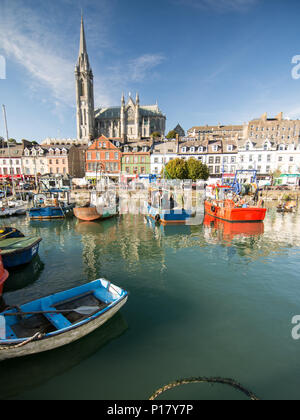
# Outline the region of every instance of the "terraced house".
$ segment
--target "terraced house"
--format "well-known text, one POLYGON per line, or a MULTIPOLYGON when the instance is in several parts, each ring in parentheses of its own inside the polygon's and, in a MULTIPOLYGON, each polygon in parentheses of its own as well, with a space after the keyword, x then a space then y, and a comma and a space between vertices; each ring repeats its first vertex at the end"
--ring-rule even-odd
POLYGON ((143 175, 150 174, 151 170, 151 161, 150 157, 152 149, 152 142, 139 142, 135 143, 130 143, 122 146, 122 151, 121 166, 122 174, 124 178, 133 178, 139 175, 143 175))
POLYGON ((86 152, 86 178, 94 183, 102 176, 106 176, 113 180, 118 180, 120 176, 121 166, 121 151, 120 146, 121 144, 119 139, 110 139, 104 136, 101 136, 92 143, 88 148, 86 152))

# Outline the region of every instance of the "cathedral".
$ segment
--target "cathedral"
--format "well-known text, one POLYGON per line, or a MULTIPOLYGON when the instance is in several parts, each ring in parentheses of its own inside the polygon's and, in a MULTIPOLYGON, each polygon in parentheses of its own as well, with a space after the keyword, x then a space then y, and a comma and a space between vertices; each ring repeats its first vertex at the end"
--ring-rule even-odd
POLYGON ((79 55, 77 63, 75 67, 76 91, 77 125, 77 140, 88 141, 92 139, 103 135, 107 137, 120 138, 123 143, 150 138, 153 132, 158 132, 162 137, 165 133, 166 117, 159 109, 158 104, 146 106, 140 105, 140 99, 138 93, 134 99, 129 95, 127 102, 123 93, 120 106, 94 109, 94 94, 93 73, 89 61, 87 50, 85 35, 83 18, 81 18, 81 25, 79 55))

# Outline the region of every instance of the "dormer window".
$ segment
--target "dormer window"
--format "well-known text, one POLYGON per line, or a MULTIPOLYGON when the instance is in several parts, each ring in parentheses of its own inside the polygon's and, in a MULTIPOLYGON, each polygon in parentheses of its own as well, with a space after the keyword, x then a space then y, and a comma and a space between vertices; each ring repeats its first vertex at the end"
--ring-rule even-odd
POLYGON ((281 151, 284 151, 285 149, 285 145, 281 144, 279 147, 280 152, 281 151))
POLYGON ((232 152, 233 150, 233 145, 229 145, 228 144, 227 149, 228 152, 232 152))
POLYGON ((187 152, 187 148, 186 147, 182 147, 181 151, 183 152, 181 153, 186 153, 187 152))
POLYGON ((134 147, 133 150, 134 153, 137 153, 138 151, 138 147, 134 147))
POLYGON ((147 152, 148 151, 148 147, 143 147, 143 152, 147 152))
POLYGON ((191 153, 195 153, 195 147, 191 147, 190 150, 191 153))
POLYGON ((203 152, 204 150, 204 149, 201 145, 198 149, 199 152, 203 152))
POLYGON ((60 153, 60 149, 57 148, 55 151, 55 152, 58 156, 60 153))
POLYGON ((218 146, 216 145, 214 146, 213 147, 213 151, 216 152, 218 151, 218 146))
POLYGON ((25 156, 29 156, 30 154, 30 152, 27 148, 25 151, 25 156))
POLYGON ((249 151, 251 147, 251 144, 248 142, 246 145, 246 151, 249 151))
POLYGON ((270 144, 266 143, 264 145, 264 150, 267 151, 269 149, 269 145, 270 144))
POLYGON ((128 153, 129 151, 129 147, 125 147, 124 150, 124 152, 128 153))

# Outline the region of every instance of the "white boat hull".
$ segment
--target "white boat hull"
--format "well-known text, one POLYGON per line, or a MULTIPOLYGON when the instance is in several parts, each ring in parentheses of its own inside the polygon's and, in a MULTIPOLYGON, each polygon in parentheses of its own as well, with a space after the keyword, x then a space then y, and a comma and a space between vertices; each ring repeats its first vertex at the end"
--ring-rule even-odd
POLYGON ((52 336, 40 339, 29 343, 20 348, 2 349, 0 344, 0 361, 13 358, 26 356, 48 351, 67 345, 84 337, 94 331, 106 322, 117 313, 126 302, 129 296, 126 296, 123 300, 101 315, 94 319, 78 327, 74 326, 64 332, 53 333, 52 336))

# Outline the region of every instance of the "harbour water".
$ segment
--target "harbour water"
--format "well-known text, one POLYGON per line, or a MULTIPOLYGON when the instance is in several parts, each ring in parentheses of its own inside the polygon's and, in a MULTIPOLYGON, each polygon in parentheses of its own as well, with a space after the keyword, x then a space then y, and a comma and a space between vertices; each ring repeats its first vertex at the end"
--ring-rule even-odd
MULTIPOLYGON (((25 234, 34 234, 43 238, 38 257, 25 269, 11 273, 4 295, 7 304, 19 304, 103 277, 129 291, 130 295, 127 303, 115 317, 94 333, 78 342, 51 352, 0 363, 0 399, 77 399, 128 400, 147 399, 160 387, 178 379, 201 376, 233 378, 262 399, 300 399, 300 342, 292 339, 292 318, 300 313, 300 214, 279 214, 271 208, 263 225, 247 226, 237 229, 232 225, 217 223, 206 219, 204 225, 159 227, 138 215, 126 215, 102 222, 90 223, 71 219, 45 222, 29 221, 24 217, 3 220, 1 224, 17 227, 25 234)), ((163 399, 242 399, 243 395, 224 386, 184 385, 162 395, 163 399)))

